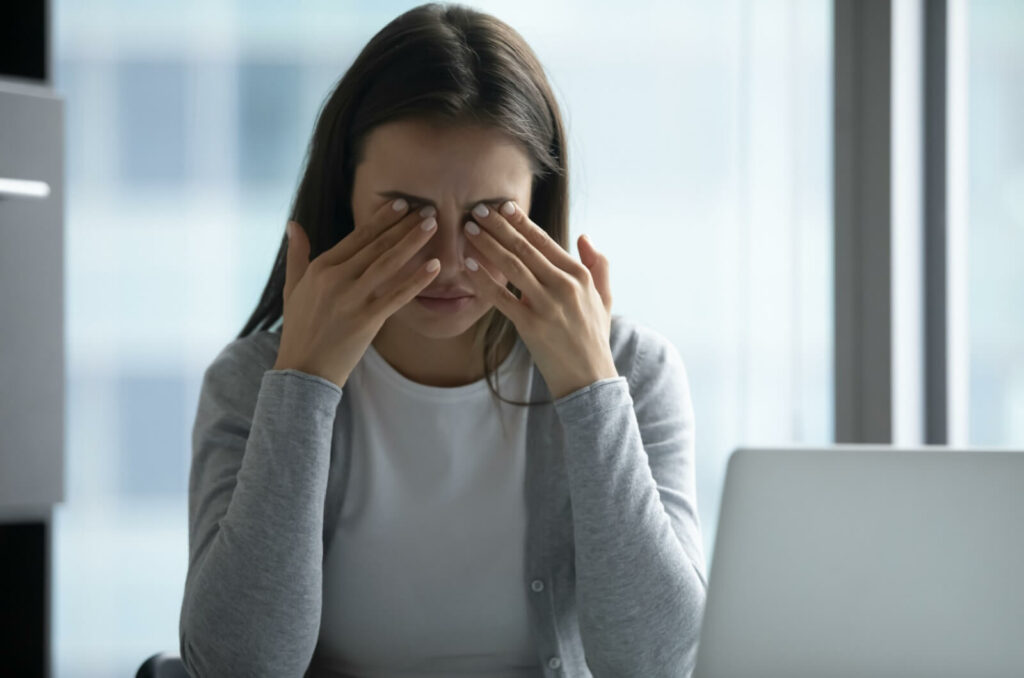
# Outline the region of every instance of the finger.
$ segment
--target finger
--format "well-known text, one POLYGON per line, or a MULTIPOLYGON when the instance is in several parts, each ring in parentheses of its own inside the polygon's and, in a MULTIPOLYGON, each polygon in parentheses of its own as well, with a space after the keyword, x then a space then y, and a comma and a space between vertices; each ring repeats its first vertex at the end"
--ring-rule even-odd
POLYGON ((408 202, 400 198, 396 200, 384 203, 372 214, 366 227, 357 227, 350 233, 343 237, 340 241, 320 255, 325 265, 336 265, 346 261, 383 233, 401 221, 409 212, 408 202))
POLYGON ((536 260, 527 264, 538 263, 537 276, 542 282, 549 283, 548 276, 557 274, 557 268, 573 275, 581 270, 581 266, 571 255, 542 228, 531 220, 518 203, 507 200, 496 213, 488 214, 485 220, 489 220, 488 227, 494 224, 493 233, 499 241, 511 243, 515 240, 517 235, 525 239, 533 247, 524 249, 524 253, 533 248, 541 254, 546 261, 536 260), (511 230, 502 229, 502 220, 511 226, 511 230))
MULTIPOLYGON (((474 235, 468 227, 466 231, 474 253, 478 253, 495 264, 486 266, 491 271, 504 274, 506 278, 525 294, 536 300, 543 300, 547 298, 544 287, 533 272, 538 269, 538 264, 531 264, 523 259, 545 259, 542 255, 520 238, 518 242, 514 243, 515 253, 509 250, 486 230, 480 229, 474 235), (526 252, 527 247, 531 252, 526 252)), ((567 275, 545 260, 545 265, 552 270, 548 285, 549 289, 554 287, 557 277, 559 282, 571 282, 567 275)))
POLYGON ((577 241, 577 248, 581 254, 581 260, 590 271, 595 287, 598 291, 607 310, 611 309, 612 301, 610 279, 610 262, 606 256, 597 251, 587 235, 582 235, 577 241))
POLYGON ((408 261, 438 230, 436 219, 431 216, 421 221, 418 226, 414 225, 409 230, 400 240, 378 256, 375 260, 369 263, 366 269, 358 279, 358 283, 363 289, 374 290, 384 284, 398 272, 408 261), (431 227, 427 229, 423 228, 424 224, 431 227))
POLYGON ((295 221, 288 221, 290 236, 287 248, 285 282, 283 296, 285 303, 290 296, 292 291, 304 274, 309 264, 309 256, 310 246, 308 238, 303 228, 295 221))
POLYGON ((414 299, 417 295, 431 283, 440 270, 440 262, 437 258, 433 258, 418 268, 409 280, 400 285, 393 291, 386 293, 370 304, 371 313, 377 318, 379 313, 385 319, 414 299), (434 265, 436 269, 431 270, 434 265))
POLYGON ((466 257, 465 267, 474 283, 474 288, 479 296, 486 302, 492 304, 518 327, 524 327, 526 306, 527 305, 525 292, 523 297, 524 301, 520 301, 506 286, 498 283, 483 265, 474 257, 466 257))
POLYGON ((416 241, 417 232, 428 232, 422 226, 431 219, 436 231, 436 218, 432 216, 435 211, 433 207, 428 206, 419 212, 410 212, 394 227, 387 230, 357 252, 341 265, 347 269, 343 277, 351 280, 362 277, 384 255, 398 243, 405 241, 411 234, 416 241))

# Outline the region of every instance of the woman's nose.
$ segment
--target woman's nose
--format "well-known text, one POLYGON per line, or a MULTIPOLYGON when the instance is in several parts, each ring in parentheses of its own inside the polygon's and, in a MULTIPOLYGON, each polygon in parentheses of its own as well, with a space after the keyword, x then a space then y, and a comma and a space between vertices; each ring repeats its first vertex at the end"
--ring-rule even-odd
POLYGON ((428 242, 424 247, 425 259, 436 258, 440 259, 443 269, 449 270, 462 268, 463 255, 467 238, 464 232, 464 224, 470 217, 456 217, 448 215, 438 215, 437 233, 428 242))

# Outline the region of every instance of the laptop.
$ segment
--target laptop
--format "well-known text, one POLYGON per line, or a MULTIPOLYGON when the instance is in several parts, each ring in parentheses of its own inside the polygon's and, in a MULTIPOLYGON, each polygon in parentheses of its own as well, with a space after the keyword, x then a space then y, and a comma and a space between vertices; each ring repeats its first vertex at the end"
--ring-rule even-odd
POLYGON ((983 677, 1024 676, 1024 451, 838 445, 830 448, 738 449, 729 457, 709 578, 709 587, 693 678, 983 677))

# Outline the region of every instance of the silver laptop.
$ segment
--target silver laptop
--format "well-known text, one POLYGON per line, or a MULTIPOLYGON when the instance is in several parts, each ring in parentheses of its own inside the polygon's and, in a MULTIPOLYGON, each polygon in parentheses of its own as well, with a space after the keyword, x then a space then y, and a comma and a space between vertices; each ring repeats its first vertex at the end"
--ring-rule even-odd
POLYGON ((841 446, 813 449, 738 449, 728 461, 694 678, 978 677, 1024 677, 1024 452, 1005 450, 954 450, 938 447, 901 449, 885 446, 841 446))

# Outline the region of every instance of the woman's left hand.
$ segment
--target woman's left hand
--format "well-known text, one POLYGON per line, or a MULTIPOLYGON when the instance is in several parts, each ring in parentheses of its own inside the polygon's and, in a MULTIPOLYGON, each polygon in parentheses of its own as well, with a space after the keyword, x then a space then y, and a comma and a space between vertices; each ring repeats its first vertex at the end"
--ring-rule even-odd
POLYGON ((476 235, 465 229, 476 256, 467 256, 466 269, 474 281, 477 294, 498 308, 518 329, 555 400, 604 378, 619 377, 610 348, 611 309, 612 301, 609 279, 609 261, 583 236, 576 241, 582 263, 577 261, 524 213, 518 204, 508 200, 498 211, 479 204, 472 211, 480 230, 476 235), (491 271, 503 274, 521 293, 521 300, 494 279, 491 271), (480 265, 475 271, 468 259, 472 259, 480 265))

